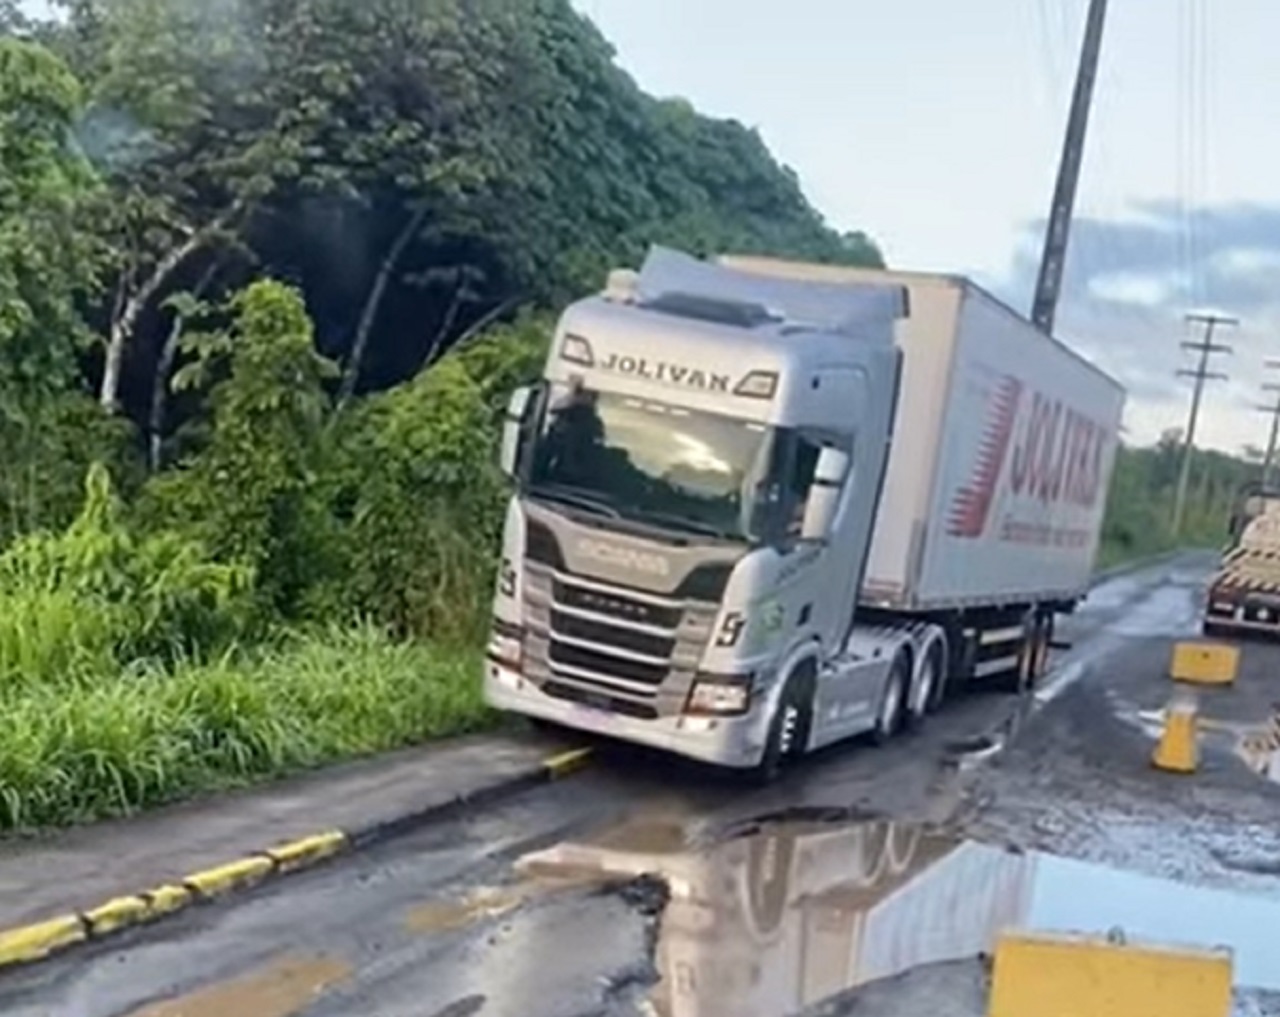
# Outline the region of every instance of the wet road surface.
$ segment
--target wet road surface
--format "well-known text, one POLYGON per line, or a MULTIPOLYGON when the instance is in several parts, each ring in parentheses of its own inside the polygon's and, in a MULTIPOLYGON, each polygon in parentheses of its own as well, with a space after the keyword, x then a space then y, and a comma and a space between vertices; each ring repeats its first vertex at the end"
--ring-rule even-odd
MULTIPOLYGON (((625 748, 607 748, 585 773, 485 812, 430 827, 402 840, 1 979, 0 1012, 15 1017, 292 1017, 470 1017, 580 1017, 619 1014, 725 1017, 788 1015, 871 981, 939 962, 973 960, 998 922, 1127 924, 1140 936, 1146 900, 1165 891, 1104 869, 965 841, 944 831, 963 790, 949 747, 969 741, 1016 715, 1012 699, 983 693, 959 698, 920 733, 878 750, 854 744, 804 763, 773 787, 760 792, 680 762, 625 748), (1112 910, 1091 915, 1070 911, 1073 887, 1092 886, 1112 910)), ((1039 696, 1044 704, 1068 697, 1074 682, 1123 646, 1170 625, 1163 590, 1177 571, 1185 578, 1208 570, 1186 561, 1112 580, 1061 631, 1075 643, 1039 696)), ((1280 954, 1228 921, 1254 914, 1242 906, 1196 897, 1194 907, 1222 911, 1220 939, 1240 944, 1239 970, 1280 971, 1280 954)), ((1280 909, 1249 918, 1275 929, 1280 909)))

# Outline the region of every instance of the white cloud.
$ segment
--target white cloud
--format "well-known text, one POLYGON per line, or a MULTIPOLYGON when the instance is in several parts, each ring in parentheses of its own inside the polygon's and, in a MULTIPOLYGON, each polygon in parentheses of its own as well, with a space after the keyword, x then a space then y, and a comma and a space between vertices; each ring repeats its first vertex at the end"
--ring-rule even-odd
MULTIPOLYGON (((1240 318, 1240 327, 1224 329, 1216 338, 1234 348, 1233 354, 1213 356, 1210 369, 1228 374, 1228 380, 1207 382, 1196 443, 1230 452, 1264 443, 1270 420, 1257 407, 1267 396, 1260 387, 1266 381, 1280 381, 1280 371, 1268 370, 1264 362, 1280 356, 1280 207, 1240 204, 1195 210, 1189 217, 1169 203, 1146 203, 1115 219, 1082 217, 1074 225, 1057 331, 1093 361, 1123 382, 1128 390, 1127 439, 1139 443, 1153 442, 1168 428, 1185 428, 1191 396, 1191 380, 1176 373, 1195 366, 1194 355, 1180 344, 1203 333, 1185 321, 1186 312, 1208 308, 1240 318), (1194 257, 1176 242, 1189 220, 1197 240, 1194 257)), ((1040 251, 1031 240, 1043 234, 1043 223, 1028 224, 1011 269, 998 289, 1018 307, 1026 303, 1034 281, 1040 251)))

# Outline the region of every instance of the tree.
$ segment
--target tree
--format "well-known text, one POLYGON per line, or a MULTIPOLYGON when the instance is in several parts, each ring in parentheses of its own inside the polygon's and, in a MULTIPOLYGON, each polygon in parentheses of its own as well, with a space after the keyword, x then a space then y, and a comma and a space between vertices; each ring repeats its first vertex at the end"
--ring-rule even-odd
POLYGON ((337 373, 334 365, 314 352, 311 326, 298 292, 277 282, 261 280, 235 296, 230 303, 231 326, 228 330, 193 334, 184 341, 197 356, 175 378, 176 385, 207 387, 213 422, 206 442, 174 472, 153 484, 150 512, 164 524, 187 530, 221 559, 243 563, 259 571, 265 595, 273 606, 288 612, 303 593, 314 570, 322 568, 323 510, 316 493, 323 452, 321 425, 329 407, 323 384, 337 373))
POLYGON ((17 532, 66 521, 78 505, 83 469, 93 455, 106 455, 117 438, 87 411, 80 398, 78 358, 91 337, 79 312, 80 304, 96 294, 105 252, 88 228, 98 186, 87 164, 71 143, 71 129, 81 105, 81 87, 63 63, 43 46, 12 38, 0 38, 0 442, 5 462, 0 477, 0 545, 17 532))
POLYGON ((864 236, 831 231, 804 198, 794 174, 777 166, 758 135, 737 123, 703 118, 686 104, 649 98, 616 65, 608 42, 564 0, 218 0, 74 0, 59 43, 83 70, 94 100, 79 133, 112 188, 110 236, 119 258, 112 300, 93 318, 108 338, 99 392, 105 406, 129 403, 136 418, 156 417, 174 322, 172 292, 192 289, 219 255, 299 284, 314 318, 319 348, 344 366, 339 399, 402 381, 439 356, 460 336, 527 303, 557 303, 598 285, 608 267, 639 261, 649 243, 662 242, 703 252, 736 249, 855 263, 876 263, 880 255, 864 236))

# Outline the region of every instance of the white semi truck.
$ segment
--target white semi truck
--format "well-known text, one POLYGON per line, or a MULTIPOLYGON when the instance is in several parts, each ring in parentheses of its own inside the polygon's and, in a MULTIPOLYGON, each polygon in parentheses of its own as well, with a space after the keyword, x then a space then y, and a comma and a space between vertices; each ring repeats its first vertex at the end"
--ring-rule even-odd
POLYGON ((656 247, 638 272, 614 272, 604 292, 569 305, 558 321, 541 381, 512 395, 503 437, 502 464, 515 486, 507 514, 484 681, 486 701, 498 708, 771 777, 788 758, 861 733, 882 740, 921 720, 959 683, 988 677, 1025 691, 1044 669, 1056 613, 1071 610, 1089 586, 1125 398, 1119 384, 965 279, 737 257, 708 262, 656 247))

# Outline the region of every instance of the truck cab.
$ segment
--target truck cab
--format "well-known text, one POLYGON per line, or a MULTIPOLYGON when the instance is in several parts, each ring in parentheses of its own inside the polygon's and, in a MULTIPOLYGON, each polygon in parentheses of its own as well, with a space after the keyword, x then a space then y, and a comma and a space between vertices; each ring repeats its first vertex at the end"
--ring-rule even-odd
POLYGON ((553 723, 652 745, 707 762, 771 773, 789 756, 866 730, 890 735, 907 716, 915 690, 895 651, 903 632, 881 637, 855 629, 855 611, 888 455, 901 369, 893 325, 908 312, 905 289, 891 286, 838 287, 760 279, 656 248, 639 273, 614 273, 605 292, 570 305, 558 322, 541 380, 511 396, 503 439, 501 464, 515 485, 506 516, 484 687, 489 704, 553 723))

